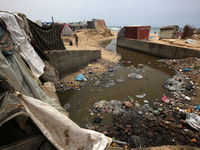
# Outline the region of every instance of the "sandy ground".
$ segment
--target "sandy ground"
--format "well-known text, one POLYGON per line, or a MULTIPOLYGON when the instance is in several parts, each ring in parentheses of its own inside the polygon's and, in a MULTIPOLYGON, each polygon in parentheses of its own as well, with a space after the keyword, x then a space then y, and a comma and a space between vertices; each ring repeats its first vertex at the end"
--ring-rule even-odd
POLYGON ((88 72, 92 70, 92 75, 99 78, 104 73, 108 71, 108 68, 113 66, 118 63, 121 58, 121 56, 108 50, 106 50, 100 46, 100 42, 108 39, 112 39, 116 38, 117 32, 112 32, 108 29, 109 30, 98 29, 94 30, 90 29, 82 29, 74 32, 78 35, 78 46, 75 45, 75 40, 73 37, 69 36, 62 36, 62 39, 67 50, 100 50, 101 52, 101 59, 98 59, 98 62, 94 62, 90 64, 87 66, 80 68, 76 71, 70 73, 61 79, 61 82, 65 84, 67 88, 68 87, 78 88, 78 85, 81 83, 77 81, 76 82, 75 77, 80 73, 86 76, 87 76, 88 72), (71 39, 73 42, 73 46, 69 46, 69 42, 71 39), (91 69, 91 67, 94 68, 99 68, 97 69, 91 69))
MULTIPOLYGON (((83 30, 75 31, 75 34, 77 34, 79 38, 79 42, 77 47, 75 44, 72 46, 68 45, 70 40, 75 41, 75 39, 70 37, 71 36, 63 36, 62 38, 64 43, 67 50, 101 50, 102 58, 97 61, 99 62, 94 62, 90 64, 87 66, 80 68, 76 71, 70 73, 60 80, 64 83, 69 86, 74 86, 75 89, 78 86, 79 82, 75 81, 75 77, 80 73, 84 74, 88 74, 86 72, 90 70, 91 67, 96 68, 96 67, 99 69, 94 69, 92 70, 93 74, 97 77, 108 71, 108 68, 118 63, 121 58, 121 56, 113 52, 106 50, 101 47, 100 47, 99 43, 107 39, 112 39, 117 38, 117 32, 112 32, 112 34, 110 30, 105 30, 105 31, 100 29, 96 30, 84 29, 83 30)), ((185 43, 185 40, 181 39, 176 39, 172 40, 170 39, 166 39, 158 40, 158 34, 150 34, 153 38, 148 41, 153 42, 165 44, 178 46, 200 50, 200 40, 198 39, 194 39, 199 43, 185 43)), ((176 146, 164 146, 158 147, 138 148, 134 149, 134 150, 138 149, 143 150, 196 150, 200 148, 196 148, 187 146, 182 146, 178 145, 176 146)), ((121 150, 124 148, 110 147, 109 146, 108 150, 117 149, 121 150)))
POLYGON ((178 46, 188 48, 200 50, 200 39, 196 38, 197 39, 191 39, 194 40, 198 43, 188 43, 184 42, 187 40, 185 39, 161 39, 159 40, 158 34, 150 34, 150 36, 154 37, 148 41, 153 42, 163 44, 175 46, 178 46))

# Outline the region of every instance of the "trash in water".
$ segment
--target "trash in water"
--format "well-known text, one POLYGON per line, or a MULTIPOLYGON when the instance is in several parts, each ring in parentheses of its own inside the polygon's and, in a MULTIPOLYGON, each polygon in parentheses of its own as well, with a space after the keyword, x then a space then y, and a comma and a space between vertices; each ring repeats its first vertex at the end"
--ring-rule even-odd
POLYGON ((190 71, 190 68, 186 68, 181 71, 185 71, 184 72, 190 71))
POLYGON ((93 120, 93 123, 100 123, 102 119, 103 118, 97 117, 96 116, 93 120))
POLYGON ((97 102, 93 104, 93 112, 98 113, 98 112, 101 113, 109 113, 113 112, 113 114, 118 114, 124 112, 124 109, 122 107, 123 104, 122 101, 112 100, 108 102, 106 100, 102 100, 102 101, 97 102))
POLYGON ((70 110, 70 105, 71 107, 70 103, 66 103, 63 107, 68 113, 70 110))
POLYGON ((140 109, 137 109, 137 113, 140 115, 144 114, 142 113, 144 112, 140 109))
POLYGON ((164 103, 169 103, 171 101, 165 96, 164 97, 163 95, 162 100, 164 103))
POLYGON ((147 95, 146 94, 143 94, 139 95, 134 95, 138 98, 143 98, 147 95))
POLYGON ((91 109, 89 109, 90 115, 93 116, 94 114, 91 109))
POLYGON ((134 79, 142 79, 144 77, 142 75, 134 73, 130 73, 129 75, 128 73, 128 77, 134 79))
POLYGON ((120 83, 124 81, 124 77, 122 75, 118 80, 117 78, 117 83, 120 83))
POLYGON ((138 64, 138 67, 143 67, 145 65, 141 64, 138 64))

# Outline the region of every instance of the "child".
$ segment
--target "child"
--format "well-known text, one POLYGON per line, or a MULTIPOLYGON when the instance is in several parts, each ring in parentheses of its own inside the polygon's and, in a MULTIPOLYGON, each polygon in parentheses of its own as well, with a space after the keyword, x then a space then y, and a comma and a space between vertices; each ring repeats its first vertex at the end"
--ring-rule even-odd
POLYGON ((78 37, 76 33, 75 35, 75 41, 77 47, 78 45, 78 37))

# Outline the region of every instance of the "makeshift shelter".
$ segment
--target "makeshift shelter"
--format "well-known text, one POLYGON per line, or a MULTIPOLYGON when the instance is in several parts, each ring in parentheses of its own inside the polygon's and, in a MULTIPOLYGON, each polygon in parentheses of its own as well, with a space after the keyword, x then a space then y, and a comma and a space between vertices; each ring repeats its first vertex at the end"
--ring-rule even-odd
POLYGON ((66 24, 68 23, 64 23, 63 25, 60 25, 62 30, 61 31, 61 36, 70 36, 74 34, 70 27, 66 24))
POLYGON ((87 28, 90 29, 107 29, 107 27, 104 20, 102 19, 94 19, 91 21, 87 21, 87 28))
POLYGON ((20 54, 29 66, 31 69, 31 70, 36 77, 40 77, 44 72, 44 68, 45 66, 43 62, 36 52, 35 52, 34 48, 30 45, 29 38, 26 33, 25 30, 28 31, 26 22, 23 22, 23 19, 21 18, 16 14, 5 12, 0 12, 0 16, 7 26, 7 28, 11 35, 13 41, 16 47, 18 47, 20 54), (20 23, 17 22, 19 21, 20 23))
POLYGON ((82 22, 70 22, 72 23, 68 23, 68 25, 72 30, 73 31, 79 30, 82 29, 86 29, 86 25, 82 22))
POLYGON ((138 39, 147 40, 149 39, 149 35, 151 26, 145 26, 137 25, 135 26, 125 26, 120 28, 117 34, 117 38, 121 37, 134 39, 138 39))
POLYGON ((172 26, 161 26, 160 28, 159 35, 159 39, 177 39, 178 35, 179 26, 175 25, 170 25, 172 26))
POLYGON ((60 35, 61 33, 61 29, 59 25, 57 24, 51 24, 51 26, 47 28, 45 28, 41 27, 30 20, 28 18, 28 21, 29 27, 33 36, 32 39, 31 43, 35 49, 40 49, 41 51, 50 50, 64 50, 66 49, 63 43, 60 35))
MULTIPOLYGON (((40 81, 29 69, 24 61, 26 59, 22 59, 23 55, 20 53, 26 45, 21 46, 26 38, 21 35, 26 35, 25 32, 18 32, 23 31, 19 26, 13 14, 9 13, 0 13, 2 19, 0 22, 0 77, 0 133, 0 149, 12 149, 19 150, 23 149, 30 150, 56 150, 86 149, 92 150, 101 149, 105 149, 112 142, 111 138, 107 137, 103 134, 98 132, 81 128, 68 118, 68 113, 63 109, 55 98, 49 98, 41 88, 42 85, 40 81), (13 40, 15 46, 11 45, 13 40), (16 29, 16 33, 15 31, 11 29, 16 29)), ((28 51, 31 49, 24 49, 28 51)), ((32 52, 35 50, 31 48, 32 52)), ((29 57, 32 57, 31 53, 29 57)))

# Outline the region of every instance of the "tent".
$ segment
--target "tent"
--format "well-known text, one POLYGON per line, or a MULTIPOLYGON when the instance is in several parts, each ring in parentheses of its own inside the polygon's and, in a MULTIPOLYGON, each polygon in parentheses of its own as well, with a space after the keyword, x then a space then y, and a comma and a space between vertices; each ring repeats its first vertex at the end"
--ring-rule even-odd
POLYGON ((61 36, 69 36, 73 35, 73 31, 71 29, 67 24, 68 23, 64 23, 63 28, 62 26, 61 36))
POLYGON ((87 21, 87 28, 90 29, 107 29, 107 27, 104 20, 102 19, 94 19, 90 21, 87 21))
POLYGON ((159 39, 177 39, 178 34, 179 26, 175 25, 170 25, 172 26, 161 26, 160 28, 159 39))
POLYGON ((121 27, 117 34, 117 38, 121 37, 133 39, 138 39, 147 40, 149 39, 149 35, 151 26, 135 25, 131 26, 127 26, 121 27))

